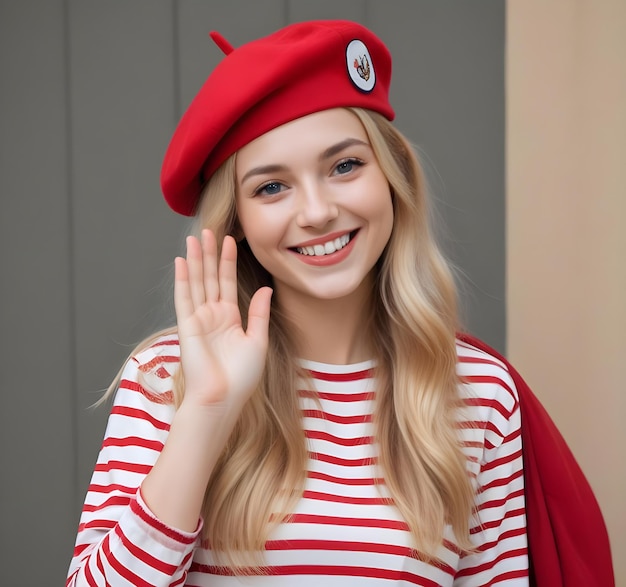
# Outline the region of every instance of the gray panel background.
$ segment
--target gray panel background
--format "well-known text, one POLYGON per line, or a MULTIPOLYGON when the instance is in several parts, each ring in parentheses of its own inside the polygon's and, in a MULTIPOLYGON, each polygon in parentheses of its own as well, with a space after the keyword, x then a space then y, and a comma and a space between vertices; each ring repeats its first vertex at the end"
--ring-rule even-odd
POLYGON ((502 350, 505 338, 504 285, 504 0, 401 0, 299 0, 162 1, 148 0, 0 0, 0 302, 2 407, 0 411, 0 580, 4 586, 62 585, 70 557, 80 508, 104 429, 107 409, 88 409, 115 374, 133 344, 151 331, 171 322, 171 260, 180 250, 188 221, 174 216, 161 200, 158 179, 162 155, 177 119, 221 54, 206 37, 209 30, 218 29, 235 45, 270 32, 290 22, 312 18, 348 18, 365 23, 384 39, 394 55, 393 99, 398 125, 422 151, 442 224, 443 244, 460 271, 467 327, 502 350))

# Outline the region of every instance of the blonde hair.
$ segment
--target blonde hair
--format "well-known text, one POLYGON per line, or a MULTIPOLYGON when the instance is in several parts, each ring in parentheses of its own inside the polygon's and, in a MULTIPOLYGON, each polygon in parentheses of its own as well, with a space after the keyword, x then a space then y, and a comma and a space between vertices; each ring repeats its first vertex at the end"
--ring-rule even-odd
MULTIPOLYGON (((432 237, 424 177, 416 155, 407 140, 382 115, 358 109, 349 109, 363 123, 380 166, 391 185, 394 210, 394 228, 389 242, 376 268, 378 289, 375 293, 372 329, 377 365, 377 406, 374 420, 384 479, 413 536, 416 548, 424 558, 434 558, 443 541, 444 527, 449 523, 461 548, 470 549, 469 527, 474 505, 474 496, 455 424, 460 405, 456 367, 456 341, 457 320, 456 291, 452 275, 432 237)), ((206 491, 203 510, 206 538, 216 556, 231 566, 258 570, 262 562, 254 553, 261 553, 274 526, 288 519, 303 491, 308 457, 296 390, 299 370, 290 333, 291 325, 273 301, 270 324, 270 341, 265 370, 257 391, 246 404, 218 462, 206 491)), ((235 158, 234 154, 218 169, 205 188, 197 215, 197 229, 212 228, 220 244, 224 235, 238 232, 235 203, 235 158)), ((252 294, 263 285, 271 284, 271 277, 256 260, 244 239, 238 245, 239 301, 244 321, 252 294)), ((180 369, 175 381, 175 401, 178 406, 185 391, 180 369)))

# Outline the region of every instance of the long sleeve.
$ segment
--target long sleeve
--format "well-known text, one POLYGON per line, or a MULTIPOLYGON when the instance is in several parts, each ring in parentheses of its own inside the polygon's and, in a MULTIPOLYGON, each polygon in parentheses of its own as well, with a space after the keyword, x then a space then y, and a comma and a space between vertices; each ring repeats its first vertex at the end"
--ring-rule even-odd
POLYGON ((476 494, 476 514, 471 529, 471 538, 476 550, 461 558, 454 585, 459 587, 501 585, 520 587, 528 585, 528 562, 520 408, 518 395, 513 380, 502 364, 494 358, 473 348, 461 348, 459 368, 467 390, 467 401, 478 415, 465 433, 473 437, 474 443, 468 443, 476 452, 474 467, 476 494), (480 396, 472 393, 480 388, 480 396))
POLYGON ((179 350, 175 337, 163 338, 128 361, 123 371, 107 426, 104 438, 82 511, 73 558, 68 572, 67 587, 110 585, 155 586, 184 585, 201 525, 192 533, 181 532, 162 523, 152 514, 142 500, 140 486, 159 456, 167 437, 175 409, 172 403, 171 374, 177 365, 179 350))

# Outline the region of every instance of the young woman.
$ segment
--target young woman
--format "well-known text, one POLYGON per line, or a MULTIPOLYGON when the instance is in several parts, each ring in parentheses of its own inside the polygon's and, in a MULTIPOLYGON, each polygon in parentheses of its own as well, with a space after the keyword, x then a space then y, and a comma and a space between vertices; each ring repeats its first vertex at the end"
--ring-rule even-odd
POLYGON ((505 362, 458 338, 454 281, 431 236, 422 172, 410 146, 390 122, 394 115, 388 101, 391 63, 387 48, 369 30, 347 21, 299 23, 234 50, 220 35, 212 35, 227 56, 213 72, 179 124, 166 155, 161 179, 166 200, 176 212, 197 217, 197 234, 188 238, 186 258, 175 259, 176 329, 153 336, 132 354, 117 381, 114 405, 84 507, 67 585, 368 585, 528 585, 529 570, 519 397, 505 362))

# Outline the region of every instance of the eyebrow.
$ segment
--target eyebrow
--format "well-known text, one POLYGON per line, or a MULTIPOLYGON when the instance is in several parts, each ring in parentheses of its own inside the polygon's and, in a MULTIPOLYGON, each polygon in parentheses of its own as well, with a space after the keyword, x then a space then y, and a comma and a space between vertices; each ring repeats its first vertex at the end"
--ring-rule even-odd
MULTIPOLYGON (((371 148, 368 142, 355 138, 348 138, 329 147, 321 153, 319 160, 322 161, 331 158, 351 146, 363 146, 371 148)), ((286 171, 288 167, 278 164, 270 164, 253 168, 246 172, 239 183, 243 183, 251 176, 277 173, 286 171)))
POLYGON ((287 169, 285 166, 276 164, 271 164, 269 165, 259 166, 251 169, 244 175, 240 181, 243 184, 249 177, 257 175, 271 174, 286 171, 287 169))
POLYGON ((363 146, 370 147, 369 143, 356 138, 348 138, 340 142, 327 148, 320 156, 320 161, 330 158, 336 155, 345 149, 352 146, 363 146))

